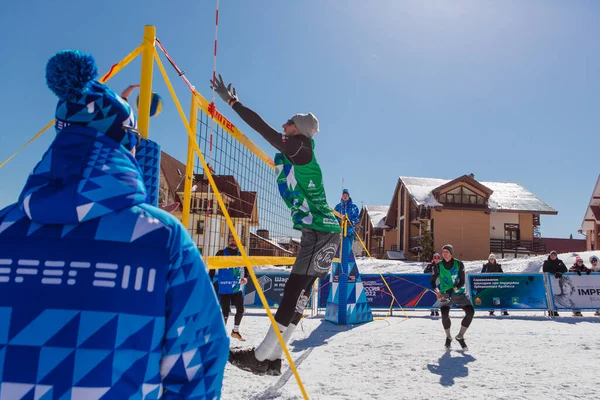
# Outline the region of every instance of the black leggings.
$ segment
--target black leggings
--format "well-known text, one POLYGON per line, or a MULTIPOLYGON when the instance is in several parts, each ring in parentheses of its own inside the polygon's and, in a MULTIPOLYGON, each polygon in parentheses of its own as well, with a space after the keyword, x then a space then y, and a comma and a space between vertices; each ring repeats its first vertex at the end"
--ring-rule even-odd
POLYGON ((227 322, 228 317, 230 313, 231 309, 230 305, 233 304, 236 309, 236 313, 234 319, 234 325, 239 326, 243 316, 245 310, 244 305, 243 292, 238 292, 233 294, 223 294, 219 295, 221 307, 223 314, 225 322, 227 322))
POLYGON ((317 277, 308 275, 292 273, 285 285, 282 301, 274 317, 276 322, 286 327, 292 324, 297 325, 301 318, 311 293, 313 284, 317 277))
MULTIPOLYGON (((460 307, 465 311, 465 315, 461 323, 461 325, 468 329, 473 319, 474 315, 474 309, 472 305, 467 305, 460 307)), ((449 329, 451 326, 451 321, 449 315, 450 307, 441 307, 440 309, 442 318, 442 322, 444 329, 449 329)))

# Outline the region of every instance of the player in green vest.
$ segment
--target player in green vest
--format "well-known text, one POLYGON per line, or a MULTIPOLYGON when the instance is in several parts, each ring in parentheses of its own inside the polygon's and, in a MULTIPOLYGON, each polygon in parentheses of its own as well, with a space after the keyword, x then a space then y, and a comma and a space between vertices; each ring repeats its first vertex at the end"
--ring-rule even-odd
MULTIPOLYGON (((226 86, 220 74, 218 79, 214 79, 211 83, 216 93, 252 128, 278 150, 273 160, 277 171, 277 183, 282 199, 290 210, 294 228, 301 231, 301 240, 300 249, 285 286, 281 303, 275 315, 275 319, 285 342, 288 342, 302 316, 313 285, 317 277, 324 278, 329 272, 340 241, 340 226, 327 202, 321 169, 314 152, 315 144, 313 137, 319 130, 318 119, 311 113, 294 115, 282 125, 283 133, 278 132, 267 123, 256 113, 239 102, 235 88, 231 90, 231 84, 226 86)), ((229 361, 237 367, 260 375, 264 374, 281 375, 282 350, 274 330, 270 328, 262 342, 257 348, 230 351, 229 361)))
POLYGON ((442 317, 442 323, 446 333, 446 339, 445 346, 448 351, 451 347, 452 337, 450 330, 451 324, 449 314, 452 305, 462 308, 465 312, 465 316, 461 323, 461 328, 456 338, 463 350, 467 350, 467 346, 465 341, 464 336, 473 319, 474 311, 471 301, 465 293, 465 277, 464 264, 453 257, 454 251, 453 245, 444 245, 441 252, 442 260, 434 266, 430 283, 432 287, 435 291, 440 303, 440 309, 442 317), (435 281, 439 278, 440 284, 438 289, 435 281))

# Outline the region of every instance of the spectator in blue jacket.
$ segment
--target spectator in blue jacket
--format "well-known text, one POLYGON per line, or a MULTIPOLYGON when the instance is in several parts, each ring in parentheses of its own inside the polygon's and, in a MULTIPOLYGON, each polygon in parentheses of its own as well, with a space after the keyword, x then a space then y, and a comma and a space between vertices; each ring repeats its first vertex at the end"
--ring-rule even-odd
MULTIPOLYGON (((335 206, 335 211, 340 214, 346 215, 350 223, 348 224, 346 234, 347 237, 352 238, 354 235, 355 227, 359 220, 359 210, 357 206, 353 203, 349 193, 348 189, 343 189, 342 197, 340 203, 335 206)), ((340 218, 337 220, 341 222, 340 218)))
MULTIPOLYGON (((225 323, 226 325, 231 309, 231 303, 236 309, 236 313, 234 317, 234 326, 230 336, 241 341, 245 341, 238 330, 245 311, 243 287, 248 281, 247 276, 249 275, 246 267, 234 267, 232 268, 221 268, 215 273, 214 269, 209 270, 209 274, 213 282, 216 280, 218 294, 225 323)), ((241 255, 234 237, 229 234, 227 247, 217 252, 215 256, 239 256, 241 255)))
POLYGON ((3 271, 0 277, 0 342, 3 348, 0 360, 0 398, 107 399, 220 399, 224 368, 228 358, 229 343, 215 294, 197 248, 181 223, 168 213, 148 204, 140 168, 133 156, 139 139, 131 106, 110 89, 97 81, 97 68, 93 56, 78 51, 67 50, 58 53, 49 60, 46 67, 47 86, 60 98, 56 109, 56 136, 28 179, 17 202, 0 211, 0 262, 3 271))

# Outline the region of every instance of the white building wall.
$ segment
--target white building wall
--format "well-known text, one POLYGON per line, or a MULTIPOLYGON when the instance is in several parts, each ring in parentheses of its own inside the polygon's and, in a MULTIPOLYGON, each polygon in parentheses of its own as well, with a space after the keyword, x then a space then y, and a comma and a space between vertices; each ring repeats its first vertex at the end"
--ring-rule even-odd
POLYGON ((519 213, 492 212, 490 215, 490 239, 504 239, 504 224, 519 224, 519 213))

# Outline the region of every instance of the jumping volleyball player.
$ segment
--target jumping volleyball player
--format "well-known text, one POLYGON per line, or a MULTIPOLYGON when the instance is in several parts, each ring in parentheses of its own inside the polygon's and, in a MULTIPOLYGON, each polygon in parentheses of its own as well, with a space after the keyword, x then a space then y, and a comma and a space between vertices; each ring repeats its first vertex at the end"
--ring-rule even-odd
MULTIPOLYGON (((285 286, 282 301, 275 315, 275 320, 285 342, 288 342, 302 316, 313 284, 317 277, 324 278, 328 273, 338 248, 340 229, 339 224, 327 203, 321 170, 314 153, 315 142, 312 137, 319 131, 318 120, 313 114, 296 114, 283 124, 283 135, 274 129, 257 114, 239 102, 235 89, 231 90, 231 83, 226 87, 220 74, 218 78, 211 82, 216 93, 252 128, 260 134, 279 151, 274 159, 278 174, 277 182, 281 196, 290 210, 294 228, 302 232, 300 249, 288 280, 285 286)), ((232 364, 242 369, 261 375, 266 374, 281 375, 282 350, 274 330, 270 327, 264 339, 257 348, 231 351, 229 359, 232 364)))
POLYGON ((448 244, 443 247, 441 252, 442 260, 434 266, 430 283, 440 301, 440 309, 442 317, 442 322, 446 335, 445 347, 449 350, 451 348, 452 336, 450 331, 451 321, 449 316, 450 308, 453 304, 461 308, 465 311, 465 316, 462 321, 460 330, 456 338, 463 350, 467 350, 467 346, 465 341, 464 336, 473 319, 474 313, 474 309, 470 300, 465 293, 465 277, 464 264, 453 257, 454 250, 453 246, 448 244), (436 285, 436 281, 439 277, 440 283, 439 289, 436 285))

